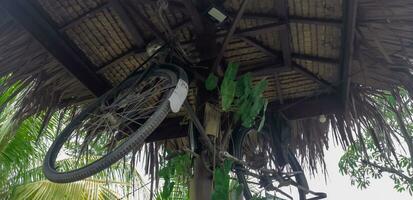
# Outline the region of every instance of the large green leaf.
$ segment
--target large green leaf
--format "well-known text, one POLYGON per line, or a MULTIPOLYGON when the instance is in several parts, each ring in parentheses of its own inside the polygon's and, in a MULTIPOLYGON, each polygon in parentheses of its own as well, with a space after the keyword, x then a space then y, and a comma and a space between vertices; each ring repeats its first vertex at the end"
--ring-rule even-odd
POLYGON ((217 86, 218 82, 218 78, 215 74, 211 73, 210 73, 206 81, 205 82, 205 86, 208 91, 210 91, 214 90, 217 86))
POLYGON ((223 166, 220 166, 215 169, 214 174, 214 190, 212 194, 212 200, 228 200, 229 198, 229 193, 230 189, 229 185, 230 181, 230 177, 229 173, 231 169, 232 165, 232 162, 228 160, 225 160, 223 166))
POLYGON ((233 103, 237 86, 237 82, 235 80, 238 69, 238 65, 236 64, 231 63, 226 70, 221 86, 221 98, 222 108, 224 111, 228 111, 231 107, 232 103, 233 103))
POLYGON ((16 199, 16 200, 21 199, 42 200, 47 199, 54 199, 77 200, 107 200, 118 199, 120 196, 106 187, 106 183, 101 181, 97 181, 92 179, 87 179, 82 181, 72 183, 64 184, 60 184, 54 183, 47 181, 38 181, 25 184, 19 186, 15 188, 10 197, 11 200, 16 199))

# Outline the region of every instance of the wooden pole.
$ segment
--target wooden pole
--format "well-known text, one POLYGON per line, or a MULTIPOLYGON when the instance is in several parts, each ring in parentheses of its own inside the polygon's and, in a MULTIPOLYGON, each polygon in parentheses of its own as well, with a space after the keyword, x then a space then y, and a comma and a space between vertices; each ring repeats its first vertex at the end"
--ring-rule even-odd
POLYGON ((190 200, 211 200, 212 188, 212 174, 205 167, 200 157, 196 158, 195 157, 194 168, 194 175, 191 181, 190 186, 190 200))

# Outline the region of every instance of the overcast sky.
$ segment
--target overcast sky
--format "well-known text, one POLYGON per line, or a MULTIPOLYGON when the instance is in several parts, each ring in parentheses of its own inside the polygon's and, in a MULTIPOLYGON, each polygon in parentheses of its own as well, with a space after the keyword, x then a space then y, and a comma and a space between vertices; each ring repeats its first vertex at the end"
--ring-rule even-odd
POLYGON ((326 185, 325 183, 324 176, 319 176, 315 178, 307 177, 309 179, 309 184, 312 190, 317 191, 322 191, 327 193, 329 200, 409 200, 413 199, 413 197, 409 196, 407 192, 403 193, 399 193, 394 190, 392 180, 388 178, 384 178, 379 180, 372 180, 372 184, 368 189, 360 190, 355 186, 351 186, 350 182, 350 178, 347 176, 343 176, 339 173, 338 162, 343 152, 342 148, 331 145, 330 144, 330 149, 326 153, 325 157, 329 174, 328 181, 326 185))

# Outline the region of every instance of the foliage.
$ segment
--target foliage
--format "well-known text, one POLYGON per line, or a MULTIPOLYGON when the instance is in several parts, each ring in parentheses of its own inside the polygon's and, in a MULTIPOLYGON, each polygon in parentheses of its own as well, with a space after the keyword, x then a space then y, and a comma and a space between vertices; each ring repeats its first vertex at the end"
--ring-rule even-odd
POLYGON ((394 189, 399 192, 408 191, 411 196, 413 192, 413 178, 412 155, 411 150, 413 131, 413 121, 412 117, 413 107, 413 103, 406 92, 401 90, 392 92, 384 92, 380 95, 372 97, 389 127, 392 135, 381 134, 376 127, 361 127, 362 131, 357 141, 349 147, 345 153, 341 158, 339 162, 340 173, 350 176, 352 185, 356 185, 357 187, 362 189, 368 187, 373 179, 379 179, 388 174, 388 175, 394 182, 394 189), (399 144, 393 144, 392 140, 398 143, 399 144))
POLYGON ((232 162, 228 160, 225 160, 223 166, 221 166, 217 167, 214 171, 214 190, 212 194, 212 200, 227 200, 229 199, 230 187, 230 176, 229 174, 232 167, 232 162))
POLYGON ((266 107, 267 103, 263 96, 263 92, 264 92, 268 84, 267 80, 262 80, 254 86, 252 84, 252 77, 250 73, 246 73, 248 74, 243 75, 238 82, 236 91, 236 95, 237 99, 235 100, 234 105, 237 109, 236 114, 241 120, 244 127, 250 128, 260 112, 266 107))
POLYGON ((218 81, 218 77, 212 73, 210 73, 206 81, 205 82, 205 86, 208 91, 212 91, 213 90, 217 87, 218 81))
MULTIPOLYGON (((238 69, 238 64, 230 63, 227 68, 220 89, 222 111, 235 111, 235 121, 241 120, 243 126, 249 128, 253 125, 259 113, 266 109, 267 101, 263 96, 263 94, 269 82, 266 79, 259 81, 254 87, 251 74, 249 73, 242 75, 237 81, 236 77, 238 69)), ((206 85, 211 85, 212 80, 207 80, 206 85)), ((263 123, 263 120, 260 122, 263 123)), ((264 117, 261 119, 265 119, 264 117)))
POLYGON ((66 184, 59 184, 50 182, 45 180, 26 184, 23 186, 18 186, 13 192, 10 197, 10 199, 31 199, 35 200, 48 199, 68 199, 87 200, 91 199, 104 200, 118 199, 119 198, 118 194, 111 190, 105 187, 105 182, 87 179, 82 181, 66 184))
MULTIPOLYGON (((140 183, 140 177, 135 173, 131 171, 129 166, 124 166, 120 164, 115 164, 111 168, 100 173, 85 180, 73 183, 65 184, 57 184, 47 181, 44 176, 42 169, 43 159, 49 146, 56 135, 57 129, 62 126, 61 121, 58 114, 54 114, 44 127, 42 136, 39 139, 39 133, 42 128, 44 113, 40 113, 36 116, 31 116, 20 122, 14 119, 15 107, 18 102, 13 100, 21 94, 13 94, 21 88, 14 86, 15 91, 7 90, 0 97, 3 112, 0 113, 0 199, 114 199, 119 197, 119 195, 128 193, 131 188, 130 182, 137 179, 140 183)), ((60 160, 61 166, 65 167, 75 164, 76 158, 70 157, 60 160)))
POLYGON ((238 65, 233 63, 230 63, 227 68, 221 85, 221 98, 222 108, 224 111, 228 111, 230 109, 235 97, 236 87, 237 89, 237 84, 236 77, 238 69, 238 65))
POLYGON ((240 199, 242 194, 243 194, 243 186, 236 180, 231 179, 229 185, 229 200, 238 200, 240 199))
POLYGON ((188 185, 189 179, 191 175, 190 169, 192 162, 189 154, 185 154, 181 155, 174 156, 174 157, 168 161, 164 162, 164 163, 159 172, 159 176, 164 180, 162 191, 158 195, 156 199, 159 200, 187 199, 189 199, 189 192, 188 185))

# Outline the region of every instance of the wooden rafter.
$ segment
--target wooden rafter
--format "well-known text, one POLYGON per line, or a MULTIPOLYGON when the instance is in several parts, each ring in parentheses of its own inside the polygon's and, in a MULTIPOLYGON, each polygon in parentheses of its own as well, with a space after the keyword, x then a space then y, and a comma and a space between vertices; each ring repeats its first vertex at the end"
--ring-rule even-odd
MULTIPOLYGON (((107 8, 111 6, 109 2, 105 2, 100 5, 81 15, 71 20, 59 28, 62 32, 63 31, 72 27, 75 26, 80 23, 84 20, 107 8)), ((179 9, 181 10, 185 8, 183 6, 180 2, 176 1, 168 1, 168 4, 170 8, 179 9)), ((150 4, 155 5, 156 3, 156 1, 148 0, 141 0, 140 2, 144 4, 150 4)))
MULTIPOLYGON (((125 52, 107 63, 103 64, 97 71, 97 73, 103 73, 106 69, 119 63, 125 59, 131 56, 136 55, 142 55, 147 52, 146 51, 144 48, 137 48, 135 47, 125 52)), ((174 32, 179 31, 186 27, 190 24, 190 20, 185 20, 175 26, 171 28, 174 32)), ((156 38, 154 38, 148 43, 150 43, 156 40, 156 38)))
POLYGON ((343 35, 341 55, 341 60, 340 58, 341 66, 341 94, 343 106, 346 107, 347 103, 346 104, 349 94, 349 89, 352 60, 353 60, 353 55, 355 35, 356 22, 357 14, 358 0, 349 0, 343 1, 344 13, 344 25, 342 35, 343 35))
MULTIPOLYGON (((240 36, 239 38, 241 39, 250 45, 253 46, 264 53, 271 57, 276 58, 280 57, 282 53, 282 52, 272 49, 271 48, 266 46, 259 41, 252 37, 240 36)), ((292 53, 291 56, 293 58, 307 60, 317 62, 326 63, 334 65, 340 64, 338 59, 323 57, 309 55, 296 53, 292 53)))
MULTIPOLYGON (((288 16, 288 22, 292 23, 313 24, 318 25, 322 25, 335 26, 341 28, 342 24, 342 20, 338 19, 332 19, 311 17, 293 16, 289 15, 291 16, 288 16)), ((243 18, 244 19, 250 19, 263 20, 271 22, 280 22, 282 21, 279 16, 271 14, 253 13, 244 13, 243 18)), ((233 12, 227 12, 228 15, 233 17, 237 14, 233 12)))
POLYGON ((130 14, 124 7, 121 3, 120 0, 111 0, 109 4, 111 5, 111 6, 117 13, 120 18, 121 23, 124 29, 128 31, 131 34, 134 45, 139 47, 140 46, 145 45, 145 41, 143 37, 142 36, 142 32, 138 27, 136 23, 132 18, 130 14))
POLYGON ((267 108, 272 111, 278 111, 283 113, 288 119, 293 120, 300 119, 322 115, 335 114, 343 112, 343 108, 339 100, 340 98, 335 95, 320 95, 322 96, 311 97, 309 98, 307 97, 299 99, 290 99, 284 100, 284 104, 280 104, 276 102, 270 103, 267 108))
POLYGON ((335 86, 331 85, 333 84, 316 75, 312 72, 306 68, 294 62, 292 62, 293 68, 296 71, 300 73, 304 76, 326 87, 327 88, 331 91, 336 91, 336 90, 335 86))
MULTIPOLYGON (((194 43, 197 49, 200 54, 201 60, 205 60, 207 66, 212 65, 213 60, 216 56, 217 52, 216 35, 216 26, 211 22, 203 16, 201 14, 192 0, 181 0, 185 8, 186 12, 190 18, 192 22, 196 38, 197 38, 194 43)), ((195 1, 200 5, 205 7, 208 1, 204 0, 199 1, 195 1)))
POLYGON ((146 53, 146 50, 142 48, 135 48, 120 55, 107 63, 102 66, 104 67, 99 68, 96 72, 98 73, 102 73, 106 71, 107 69, 120 63, 126 59, 135 55, 142 55, 146 53))
POLYGON ((276 58, 279 56, 274 50, 267 47, 260 42, 258 41, 254 38, 246 36, 242 36, 238 38, 242 39, 245 42, 252 46, 253 46, 264 53, 271 57, 276 58))
POLYGON ((234 35, 237 36, 255 36, 258 34, 264 33, 270 31, 279 31, 284 30, 287 26, 286 24, 282 23, 269 23, 271 24, 267 24, 254 27, 237 31, 236 31, 234 35))
MULTIPOLYGON (((279 38, 281 46, 282 53, 284 62, 286 66, 291 67, 292 65, 291 54, 290 39, 289 26, 284 26, 284 27, 279 33, 279 38)), ((288 10, 287 1, 285 0, 277 0, 275 4, 277 12, 280 18, 281 22, 288 23, 288 10)))
POLYGON ((228 44, 229 44, 229 42, 232 38, 245 10, 250 0, 243 0, 243 1, 229 30, 226 36, 225 37, 220 50, 214 62, 213 67, 213 72, 217 73, 218 75, 223 76, 223 70, 219 67, 221 66, 220 64, 221 60, 223 57, 228 44))
POLYGON ((138 19, 136 20, 138 20, 144 24, 158 39, 163 41, 167 41, 166 37, 163 34, 156 26, 152 21, 142 14, 142 12, 137 8, 136 8, 134 4, 129 1, 125 1, 125 5, 127 9, 128 7, 131 11, 132 12, 137 15, 138 19))
POLYGON ((284 104, 284 96, 282 91, 281 84, 279 77, 279 72, 275 72, 274 75, 276 89, 278 98, 279 98, 280 104, 284 104))
POLYGON ((51 25, 53 23, 46 19, 32 2, 17 0, 5 0, 0 1, 0 5, 19 23, 51 54, 77 79, 96 96, 99 96, 105 93, 110 88, 109 84, 92 70, 95 67, 87 60, 80 56, 76 50, 67 41, 57 29, 51 25))
POLYGON ((79 16, 78 17, 71 20, 59 28, 60 31, 64 31, 78 25, 79 24, 86 19, 92 16, 93 16, 99 12, 100 12, 105 9, 111 6, 110 5, 110 4, 106 2, 102 4, 79 16))

